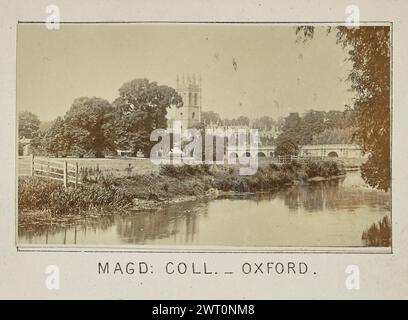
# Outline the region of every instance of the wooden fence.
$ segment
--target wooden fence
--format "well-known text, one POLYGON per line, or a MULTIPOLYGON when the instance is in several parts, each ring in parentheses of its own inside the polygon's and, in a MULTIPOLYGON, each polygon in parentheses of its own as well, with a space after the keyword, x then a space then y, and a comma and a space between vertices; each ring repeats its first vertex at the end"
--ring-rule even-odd
POLYGON ((18 176, 35 176, 42 177, 63 182, 64 186, 67 187, 70 183, 76 186, 80 183, 79 178, 79 174, 78 163, 72 164, 69 163, 65 160, 54 160, 44 157, 34 157, 33 155, 29 156, 18 156, 18 176))

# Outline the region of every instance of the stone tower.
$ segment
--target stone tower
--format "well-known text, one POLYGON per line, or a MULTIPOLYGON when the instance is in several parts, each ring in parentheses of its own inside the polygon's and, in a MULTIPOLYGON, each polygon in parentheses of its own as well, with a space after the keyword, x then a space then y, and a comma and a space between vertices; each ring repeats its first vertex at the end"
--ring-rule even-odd
POLYGON ((187 74, 185 77, 184 73, 181 77, 178 74, 176 81, 177 85, 176 89, 178 93, 182 98, 183 102, 183 106, 180 108, 171 108, 168 112, 167 116, 168 122, 168 127, 172 129, 172 121, 181 121, 182 130, 189 128, 197 124, 201 121, 201 104, 202 94, 201 79, 201 75, 196 76, 194 73, 193 75, 187 74))

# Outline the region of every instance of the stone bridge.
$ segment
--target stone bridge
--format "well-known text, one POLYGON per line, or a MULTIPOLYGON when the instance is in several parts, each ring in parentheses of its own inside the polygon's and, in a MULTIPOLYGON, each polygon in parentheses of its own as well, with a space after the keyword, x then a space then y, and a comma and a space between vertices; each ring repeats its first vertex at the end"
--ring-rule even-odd
MULTIPOLYGON (((351 158, 360 158, 364 157, 362 149, 359 145, 355 144, 321 144, 317 145, 304 145, 300 147, 299 157, 328 157, 351 158)), ((228 157, 236 157, 253 156, 258 155, 258 157, 275 157, 275 146, 259 146, 257 150, 250 150, 249 147, 239 147, 229 146, 227 149, 227 153, 228 157)))

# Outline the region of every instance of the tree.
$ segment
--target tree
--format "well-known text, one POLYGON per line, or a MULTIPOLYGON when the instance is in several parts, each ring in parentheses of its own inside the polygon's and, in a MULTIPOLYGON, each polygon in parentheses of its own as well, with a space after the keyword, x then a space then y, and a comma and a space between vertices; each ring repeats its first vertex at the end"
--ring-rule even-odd
POLYGON ((202 121, 205 125, 214 124, 219 124, 221 121, 220 115, 219 114, 212 111, 207 111, 209 112, 202 112, 201 115, 201 123, 202 121))
POLYGON ((102 157, 107 153, 114 151, 113 140, 111 139, 113 126, 112 121, 113 121, 112 106, 107 100, 95 97, 82 97, 74 100, 73 104, 64 117, 65 138, 70 142, 69 150, 71 154, 75 154, 81 156, 85 154, 97 157, 102 157))
POLYGON ((301 118, 298 113, 290 113, 284 120, 281 130, 281 134, 277 137, 277 145, 275 153, 278 155, 296 155, 298 151, 299 147, 300 139, 300 134, 299 130, 301 122, 301 118))
POLYGON ((325 128, 325 112, 320 111, 308 110, 303 116, 301 120, 298 128, 299 136, 299 144, 304 145, 312 143, 313 135, 323 132, 325 128))
POLYGON ((263 130, 270 130, 277 126, 276 122, 271 117, 267 116, 263 116, 261 117, 253 120, 253 127, 254 129, 263 130))
POLYGON ((70 140, 69 142, 65 129, 64 121, 62 117, 57 117, 51 124, 51 125, 45 133, 42 142, 43 149, 45 150, 48 155, 53 155, 57 157, 60 156, 66 156, 69 150, 70 146, 70 140))
MULTIPOLYGON (((391 185, 390 150, 390 26, 368 26, 352 27, 340 26, 335 28, 329 28, 328 32, 336 32, 337 41, 347 52, 353 67, 348 77, 352 88, 357 93, 353 108, 356 113, 357 131, 357 137, 363 148, 369 155, 368 161, 361 166, 362 176, 370 186, 387 191, 391 185)), ((303 34, 304 39, 313 38, 314 29, 311 25, 297 28, 297 34, 303 34)))
POLYGON ((236 124, 242 126, 249 126, 250 122, 250 119, 248 117, 244 116, 240 116, 236 121, 236 124))
POLYGON ((166 116, 167 112, 167 108, 178 108, 182 106, 182 99, 178 94, 175 89, 163 85, 159 85, 155 82, 151 82, 147 79, 136 79, 122 85, 119 90, 119 97, 113 102, 115 119, 114 123, 115 127, 115 143, 119 148, 132 150, 135 154, 138 150, 142 150, 144 154, 149 154, 151 148, 155 142, 150 142, 150 135, 153 130, 159 128, 167 128, 167 121, 166 116))
POLYGON ((338 128, 330 129, 326 129, 322 132, 314 135, 312 140, 312 144, 350 144, 354 142, 354 137, 356 130, 355 126, 342 129, 338 128))
POLYGON ((275 150, 275 154, 278 156, 282 156, 297 155, 299 151, 299 145, 288 137, 285 137, 278 140, 277 145, 275 150))
POLYGON ((20 139, 24 137, 25 138, 31 139, 37 136, 40 125, 40 121, 36 115, 30 112, 26 111, 23 111, 18 113, 18 125, 19 137, 20 139))

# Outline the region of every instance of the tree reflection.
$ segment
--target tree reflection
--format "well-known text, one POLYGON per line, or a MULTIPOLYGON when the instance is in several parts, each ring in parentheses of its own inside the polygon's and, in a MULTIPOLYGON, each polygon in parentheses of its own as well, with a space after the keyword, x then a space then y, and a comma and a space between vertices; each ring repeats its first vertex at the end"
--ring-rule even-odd
POLYGON ((382 193, 375 190, 359 188, 358 187, 352 188, 343 185, 344 179, 316 182, 303 186, 296 186, 286 191, 287 192, 278 193, 278 197, 283 200, 286 206, 292 211, 296 211, 300 208, 304 209, 308 212, 312 212, 328 210, 347 210, 352 211, 362 206, 363 204, 370 208, 383 207, 389 197, 388 193, 382 193))
POLYGON ((54 238, 53 242, 57 241, 61 244, 77 244, 77 238, 80 233, 85 237, 87 232, 92 232, 94 233, 106 230, 113 225, 115 219, 114 215, 108 214, 110 215, 102 215, 95 217, 78 217, 56 218, 45 220, 35 220, 29 223, 19 225, 18 232, 19 238, 24 238, 26 243, 33 243, 36 238, 41 238, 45 244, 49 244, 49 239, 54 238))
POLYGON ((183 243, 188 244, 194 243, 196 233, 198 233, 200 216, 197 212, 206 212, 206 210, 201 210, 202 206, 199 204, 190 203, 164 208, 160 211, 142 212, 127 216, 122 217, 116 222, 117 227, 116 230, 124 242, 131 243, 136 243, 143 244, 150 240, 163 239, 169 239, 173 238, 174 243, 177 243, 177 237, 183 237, 183 243))

